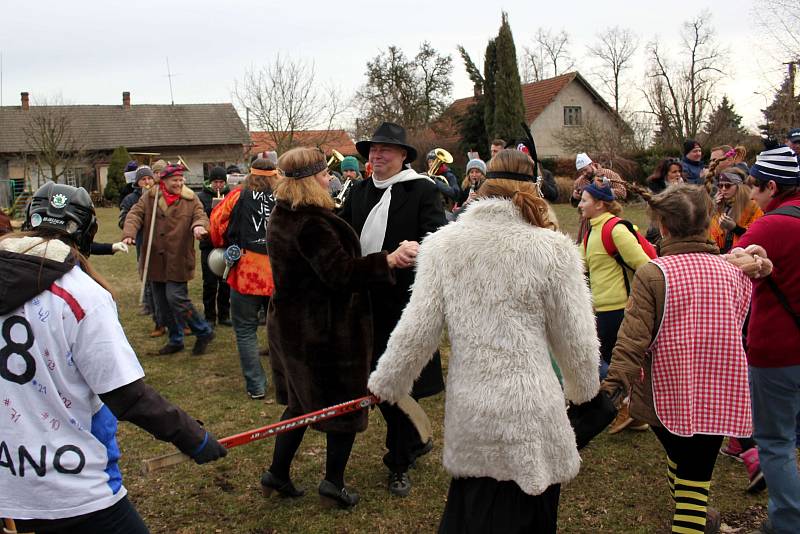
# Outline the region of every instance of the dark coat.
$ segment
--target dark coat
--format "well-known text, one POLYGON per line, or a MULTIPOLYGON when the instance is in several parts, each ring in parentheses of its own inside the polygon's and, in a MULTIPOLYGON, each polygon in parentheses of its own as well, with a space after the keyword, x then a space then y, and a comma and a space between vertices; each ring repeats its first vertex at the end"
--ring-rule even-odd
MULTIPOLYGON (((392 188, 392 195, 385 238, 382 249, 388 252, 394 251, 403 240, 421 242, 427 234, 435 231, 446 223, 438 187, 426 179, 396 183, 392 188)), ((374 327, 374 365, 385 350, 390 335, 409 300, 415 273, 414 269, 403 269, 395 271, 397 282, 394 286, 382 285, 369 288, 373 307, 374 327)), ((355 183, 340 214, 359 235, 370 211, 379 200, 384 191, 375 187, 371 179, 355 183)), ((423 370, 413 389, 412 396, 418 398, 434 395, 444 389, 439 351, 423 370)))
MULTIPOLYGON (((196 194, 203 206, 203 209, 206 215, 210 220, 212 208, 215 207, 214 199, 218 198, 216 191, 213 191, 208 188, 205 188, 196 194)), ((210 239, 199 241, 199 246, 200 250, 211 250, 214 248, 210 239)), ((220 193, 220 200, 230 192, 226 186, 220 193)))
MULTIPOLYGON (((147 279, 156 282, 187 282, 193 278, 196 263, 193 228, 199 226, 209 230, 209 221, 203 210, 202 204, 192 190, 184 186, 179 200, 168 208, 163 196, 159 194, 153 241, 147 279)), ((142 235, 142 250, 146 252, 156 192, 159 188, 155 186, 150 188, 130 210, 123 225, 123 238, 135 239, 141 229, 142 235)), ((140 273, 142 271, 146 254, 142 253, 139 258, 140 273)))
MULTIPOLYGON (((278 202, 269 219, 267 245, 276 290, 269 303, 267 324, 270 356, 278 403, 286 405, 294 412, 300 414, 314 411, 368 394, 366 385, 372 357, 372 319, 367 284, 379 282, 389 285, 395 280, 383 252, 361 257, 359 239, 349 226, 329 210, 316 207, 303 207, 292 210, 286 203, 278 202)), ((363 410, 315 424, 313 428, 327 432, 355 432, 367 429, 368 411, 363 410)))

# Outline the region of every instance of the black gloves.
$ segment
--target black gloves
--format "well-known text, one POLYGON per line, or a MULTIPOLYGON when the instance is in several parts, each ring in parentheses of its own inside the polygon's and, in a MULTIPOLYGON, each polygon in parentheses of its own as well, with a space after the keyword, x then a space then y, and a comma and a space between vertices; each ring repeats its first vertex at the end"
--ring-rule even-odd
POLYGON ((190 455, 197 464, 203 464, 217 460, 227 455, 228 451, 209 432, 206 432, 204 440, 194 453, 190 455))
POLYGON ((609 393, 602 391, 590 401, 579 405, 570 405, 567 411, 568 417, 575 433, 577 446, 578 450, 582 449, 596 436, 601 432, 616 418, 617 411, 609 393))

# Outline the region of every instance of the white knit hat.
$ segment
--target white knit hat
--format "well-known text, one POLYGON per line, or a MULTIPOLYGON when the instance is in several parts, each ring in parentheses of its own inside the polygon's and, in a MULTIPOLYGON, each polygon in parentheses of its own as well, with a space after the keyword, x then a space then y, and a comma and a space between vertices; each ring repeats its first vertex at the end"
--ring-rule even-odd
POLYGON ((475 158, 469 161, 466 167, 466 171, 468 174, 470 170, 474 168, 477 169, 485 176, 487 171, 486 164, 480 159, 475 158))
POLYGON ((586 153, 578 153, 576 157, 576 169, 579 170, 593 163, 592 161, 586 153))

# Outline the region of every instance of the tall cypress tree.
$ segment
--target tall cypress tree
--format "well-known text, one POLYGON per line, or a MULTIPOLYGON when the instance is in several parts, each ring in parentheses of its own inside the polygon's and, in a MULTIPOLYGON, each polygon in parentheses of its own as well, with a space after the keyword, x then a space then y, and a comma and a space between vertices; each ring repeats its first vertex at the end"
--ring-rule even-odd
POLYGON ((488 42, 485 53, 484 68, 483 97, 485 128, 487 135, 491 138, 496 137, 495 126, 495 91, 496 87, 495 80, 495 75, 497 63, 496 46, 495 40, 493 39, 488 42))
MULTIPOLYGON (((510 26, 508 22, 507 13, 503 12, 501 26, 495 42, 496 52, 496 64, 494 72, 494 118, 491 131, 487 120, 487 130, 507 140, 518 137, 522 134, 520 124, 524 119, 525 109, 523 100, 515 46, 510 26)), ((486 112, 490 111, 487 105, 486 112)))

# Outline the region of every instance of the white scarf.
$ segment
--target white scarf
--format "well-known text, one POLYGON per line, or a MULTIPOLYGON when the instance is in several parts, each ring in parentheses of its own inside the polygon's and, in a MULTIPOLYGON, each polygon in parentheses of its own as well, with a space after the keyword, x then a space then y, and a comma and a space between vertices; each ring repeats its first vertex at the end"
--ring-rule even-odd
POLYGON ((373 184, 379 189, 384 189, 384 193, 368 215, 361 232, 360 238, 362 255, 365 255, 381 251, 385 237, 388 220, 388 214, 391 201, 391 190, 393 184, 403 182, 421 179, 431 180, 426 176, 419 174, 412 169, 405 169, 385 181, 378 181, 373 177, 373 184))

